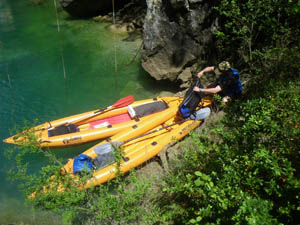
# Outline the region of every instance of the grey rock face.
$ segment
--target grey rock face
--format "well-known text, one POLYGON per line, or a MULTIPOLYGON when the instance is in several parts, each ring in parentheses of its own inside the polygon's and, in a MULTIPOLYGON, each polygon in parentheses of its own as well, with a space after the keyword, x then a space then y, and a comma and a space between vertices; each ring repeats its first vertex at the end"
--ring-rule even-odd
MULTIPOLYGON (((144 44, 142 52, 142 66, 147 72, 157 80, 166 79, 173 81, 179 79, 184 83, 187 80, 189 68, 209 52, 209 48, 213 42, 213 34, 217 28, 217 18, 215 18, 212 8, 212 1, 204 0, 147 0, 147 13, 145 19, 143 37, 144 44)), ((190 77, 192 76, 190 72, 190 77)))

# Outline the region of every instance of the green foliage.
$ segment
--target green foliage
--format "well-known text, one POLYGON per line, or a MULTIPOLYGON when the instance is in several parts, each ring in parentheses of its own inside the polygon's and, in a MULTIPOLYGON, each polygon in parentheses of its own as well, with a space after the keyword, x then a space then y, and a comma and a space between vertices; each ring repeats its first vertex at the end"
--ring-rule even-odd
MULTIPOLYGON (((300 53, 299 49, 300 33, 300 1, 264 0, 226 0, 220 1, 216 9, 219 14, 221 29, 215 34, 219 60, 229 59, 235 66, 242 67, 252 76, 244 92, 242 99, 222 107, 227 113, 223 121, 215 124, 213 128, 205 129, 200 134, 192 133, 193 145, 186 145, 186 151, 171 166, 170 174, 165 179, 161 188, 162 193, 158 195, 153 206, 148 199, 151 192, 151 181, 138 179, 133 173, 129 177, 122 176, 104 185, 84 190, 77 188, 89 178, 90 174, 82 174, 80 178, 64 174, 61 170, 63 163, 49 150, 40 148, 36 138, 30 131, 25 135, 29 141, 6 152, 7 157, 16 161, 16 169, 9 172, 13 180, 23 181, 21 187, 27 197, 35 192, 35 197, 28 200, 36 207, 57 211, 63 215, 64 223, 85 224, 257 224, 297 224, 300 207, 299 152, 300 140, 300 53), (31 168, 33 160, 43 159, 48 158, 38 174, 33 174, 31 168), (44 187, 48 187, 45 193, 44 187)), ((122 151, 117 150, 114 155, 119 169, 123 156, 122 151)), ((220 102, 221 98, 215 94, 215 101, 220 102)), ((29 0, 38 4, 43 0, 29 0)), ((18 129, 15 133, 20 133, 23 129, 18 129)))
POLYGON ((275 219, 273 219, 271 215, 268 213, 270 212, 272 208, 272 204, 270 201, 259 199, 247 197, 242 203, 242 204, 237 211, 236 215, 233 216, 233 221, 236 221, 236 224, 259 224, 272 225, 277 223, 275 219))
POLYGON ((62 169, 63 165, 62 160, 58 159, 50 150, 41 148, 34 133, 28 129, 34 125, 29 126, 16 128, 14 133, 19 133, 27 141, 20 141, 19 146, 6 150, 6 157, 11 160, 15 161, 16 168, 9 170, 9 176, 12 180, 21 181, 20 188, 28 198, 28 202, 34 206, 41 209, 52 210, 62 215, 64 224, 74 223, 75 224, 110 224, 113 222, 119 224, 124 224, 128 223, 137 224, 151 224, 155 217, 150 213, 146 213, 147 192, 151 186, 151 180, 137 179, 136 175, 132 172, 127 176, 123 176, 120 171, 120 162, 123 158, 122 150, 116 149, 114 156, 118 166, 118 170, 119 177, 103 185, 86 189, 82 188, 86 181, 91 178, 91 174, 81 173, 80 176, 67 173, 62 169), (46 156, 45 164, 37 174, 32 172, 33 161, 44 159, 46 156), (24 130, 28 130, 28 132, 20 132, 24 130))
POLYGON ((33 5, 41 5, 45 3, 45 0, 29 0, 29 3, 33 5))
MULTIPOLYGON (((16 136, 16 142, 21 145, 16 145, 13 147, 5 150, 5 156, 9 159, 15 161, 16 168, 8 171, 10 179, 13 180, 26 180, 27 182, 20 184, 20 189, 25 190, 30 189, 33 183, 36 183, 40 182, 34 178, 36 177, 30 174, 32 164, 31 161, 31 156, 38 158, 42 156, 43 154, 47 156, 50 160, 56 159, 54 155, 50 152, 44 149, 40 148, 38 141, 38 137, 35 136, 34 132, 29 129, 33 125, 26 121, 24 127, 15 127, 13 133, 16 133, 20 134, 16 136), (18 141, 18 137, 27 139, 26 141, 22 140, 18 141), (23 130, 27 130, 27 132, 23 132, 23 130)), ((53 168, 57 166, 57 160, 55 162, 53 168)), ((49 169, 45 169, 45 173, 49 172, 49 169)), ((61 166, 61 162, 58 161, 61 166)), ((37 122, 35 120, 34 124, 37 122)))
POLYGON ((221 29, 216 34, 217 42, 220 58, 231 58, 231 61, 241 65, 246 66, 250 69, 256 68, 256 63, 260 61, 260 56, 264 56, 264 49, 269 48, 290 48, 293 46, 298 45, 300 36, 299 34, 300 18, 298 13, 299 9, 299 1, 288 1, 290 2, 279 0, 246 0, 242 1, 230 0, 220 1, 219 5, 216 9, 220 16, 220 21, 221 29))
POLYGON ((214 94, 213 97, 213 101, 214 107, 218 110, 223 109, 225 105, 222 101, 222 97, 220 95, 216 94, 214 94))
POLYGON ((180 159, 180 163, 176 162, 171 175, 167 177, 163 188, 164 192, 164 201, 159 200, 165 221, 172 221, 178 224, 296 224, 300 203, 299 199, 300 187, 299 171, 300 167, 299 161, 300 131, 299 127, 300 119, 300 81, 297 82, 288 82, 281 84, 271 82, 266 88, 264 96, 237 102, 226 107, 227 115, 220 124, 216 124, 214 129, 200 135, 195 134, 192 136, 195 143, 194 148, 186 149, 186 154, 180 159))

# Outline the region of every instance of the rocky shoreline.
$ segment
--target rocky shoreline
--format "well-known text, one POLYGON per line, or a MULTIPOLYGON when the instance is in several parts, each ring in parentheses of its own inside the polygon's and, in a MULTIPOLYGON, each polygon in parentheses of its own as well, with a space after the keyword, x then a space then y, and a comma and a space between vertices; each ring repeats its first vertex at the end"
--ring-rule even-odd
MULTIPOLYGON (((114 32, 127 32, 130 38, 142 38, 143 45, 140 51, 141 57, 141 65, 149 74, 157 80, 168 80, 177 84, 182 89, 187 88, 193 78, 193 74, 205 65, 207 61, 212 62, 214 61, 213 49, 215 48, 214 43, 214 35, 218 28, 218 19, 214 11, 215 1, 193 0, 165 1, 159 0, 150 0, 144 1, 136 0, 126 4, 120 9, 116 11, 113 19, 113 12, 106 13, 93 17, 93 20, 109 22, 114 22, 110 27, 114 32)), ((92 0, 90 4, 94 4, 92 0)))

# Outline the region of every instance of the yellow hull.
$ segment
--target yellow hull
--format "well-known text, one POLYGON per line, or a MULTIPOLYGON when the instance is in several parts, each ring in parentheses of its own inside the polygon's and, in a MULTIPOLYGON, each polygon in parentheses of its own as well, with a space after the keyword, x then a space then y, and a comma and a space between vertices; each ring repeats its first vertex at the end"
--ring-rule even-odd
MULTIPOLYGON (((114 135, 130 127, 137 125, 139 122, 133 119, 132 119, 119 123, 108 126, 98 127, 100 128, 94 127, 91 124, 101 120, 104 120, 108 118, 119 116, 123 114, 128 114, 128 107, 126 106, 109 111, 93 116, 97 111, 97 110, 92 111, 71 116, 45 123, 23 132, 20 134, 15 135, 4 140, 4 142, 11 144, 17 144, 22 145, 22 143, 26 142, 26 132, 33 132, 38 141, 42 147, 46 147, 51 148, 72 146, 86 143, 106 138, 114 135), (62 124, 69 124, 74 123, 78 127, 78 131, 71 133, 53 136, 49 137, 48 131, 54 127, 58 126, 62 124), (93 115, 87 119, 79 121, 82 118, 89 116, 89 115, 93 115)), ((131 106, 134 107, 153 102, 159 101, 163 101, 167 103, 171 103, 182 98, 176 97, 158 97, 154 99, 149 99, 137 101, 132 103, 131 106)), ((141 121, 146 121, 151 119, 156 113, 146 116, 140 118, 141 121)))
MULTIPOLYGON (((107 140, 101 142, 82 153, 94 159, 98 156, 94 150, 99 146, 115 142, 126 142, 121 146, 123 159, 120 163, 120 172, 125 173, 142 164, 156 155, 167 145, 183 138, 191 131, 200 125, 202 121, 189 120, 182 122, 182 118, 177 114, 179 105, 183 99, 177 98, 177 100, 171 102, 169 108, 153 116, 151 120, 140 121, 137 126, 131 127, 111 137, 107 140), (126 141, 130 139, 134 139, 128 142, 126 141), (163 127, 170 126, 167 128, 163 127)), ((73 167, 74 159, 70 159, 65 166, 61 169, 62 174, 67 174, 72 177, 72 179, 80 189, 85 189, 102 184, 114 178, 118 175, 118 170, 117 163, 112 163, 99 169, 93 171, 92 177, 85 182, 87 183, 81 184, 77 183, 79 177, 77 174, 73 175, 73 167)), ((210 105, 212 101, 208 98, 202 99, 202 106, 205 107, 210 105)), ((57 193, 65 191, 61 184, 57 187, 53 182, 53 187, 57 193)), ((47 187, 45 186, 40 194, 47 192, 51 189, 51 185, 47 187)), ((28 198, 32 198, 36 196, 37 192, 35 192, 28 198)), ((55 179, 53 177, 49 179, 55 179)))
MULTIPOLYGON (((141 129, 137 134, 129 130, 123 132, 112 137, 109 142, 112 143, 116 141, 122 142, 149 132, 159 129, 161 130, 141 137, 133 140, 121 146, 123 159, 120 164, 120 172, 125 173, 134 168, 142 164, 156 155, 168 144, 181 139, 194 129, 200 125, 202 121, 189 120, 179 123, 183 119, 177 115, 176 110, 169 113, 165 111, 165 114, 159 113, 166 119, 159 121, 156 124, 148 123, 153 125, 144 124, 147 129, 141 129), (173 125, 165 129, 161 129, 162 128, 169 125, 173 125), (168 116, 168 118, 164 116, 164 115, 168 116)), ((83 186, 86 188, 104 183, 116 177, 118 173, 117 163, 113 163, 103 168, 94 171, 92 178, 83 186)), ((108 143, 108 141, 104 141, 82 153, 92 158, 98 157, 94 151, 95 147, 108 143)), ((73 170, 73 159, 66 164, 64 168, 66 172, 71 174, 73 170)), ((210 98, 205 98, 202 102, 203 107, 209 106, 211 102, 210 98)))
MULTIPOLYGON (((125 173, 138 166, 144 163, 155 156, 167 145, 171 143, 181 139, 198 126, 200 125, 201 121, 191 121, 191 120, 175 126, 171 128, 160 131, 154 135, 149 135, 149 137, 146 136, 136 143, 129 143, 124 146, 124 158, 126 158, 126 161, 121 161, 120 168, 120 172, 125 173)), ((99 185, 108 181, 116 177, 118 173, 117 163, 114 163, 97 171, 93 173, 93 178, 89 180, 85 186, 87 188, 99 185)), ((174 121, 173 119, 169 121, 174 121)))

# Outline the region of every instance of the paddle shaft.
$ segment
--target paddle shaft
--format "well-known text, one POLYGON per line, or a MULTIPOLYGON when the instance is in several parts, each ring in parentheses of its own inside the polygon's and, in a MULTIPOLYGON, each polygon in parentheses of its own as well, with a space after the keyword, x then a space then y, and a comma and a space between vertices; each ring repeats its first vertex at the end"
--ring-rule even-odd
POLYGON ((106 107, 108 108, 100 109, 92 113, 87 115, 84 117, 74 121, 71 122, 76 123, 77 123, 90 118, 103 113, 106 112, 114 110, 114 109, 123 107, 127 106, 133 102, 134 101, 134 97, 132 96, 128 96, 119 100, 115 103, 113 105, 106 107))
MULTIPOLYGON (((133 102, 134 101, 134 97, 132 96, 128 96, 119 100, 115 103, 113 105, 106 107, 108 108, 100 109, 98 110, 86 115, 84 115, 78 118, 72 119, 62 124, 58 125, 57 125, 54 127, 61 126, 72 123, 78 123, 84 120, 88 119, 106 112, 114 110, 114 109, 123 107, 127 106, 133 102)), ((50 127, 48 129, 52 127, 50 125, 50 127)))
POLYGON ((159 131, 165 129, 166 129, 175 125, 178 124, 182 123, 190 119, 188 118, 181 120, 169 125, 160 128, 146 133, 139 136, 134 137, 130 139, 126 140, 122 142, 115 141, 106 143, 99 146, 97 146, 101 148, 96 150, 100 152, 103 151, 113 151, 113 149, 117 149, 118 148, 122 145, 127 143, 131 141, 145 136, 159 131))
POLYGON ((181 120, 174 123, 157 129, 146 133, 142 135, 126 140, 125 141, 121 143, 121 145, 129 142, 138 138, 140 138, 153 133, 157 132, 161 130, 166 129, 173 126, 177 124, 180 124, 188 120, 202 120, 209 116, 210 114, 210 109, 208 108, 203 108, 203 109, 200 114, 193 116, 196 118, 194 119, 193 119, 189 117, 181 120))
POLYGON ((111 111, 119 107, 114 107, 110 106, 110 107, 105 108, 107 109, 102 109, 89 114, 84 116, 81 118, 74 120, 69 121, 64 124, 73 123, 78 123, 84 120, 89 119, 93 117, 101 114, 107 112, 111 111))
POLYGON ((164 127, 159 128, 155 130, 151 131, 139 136, 123 141, 122 144, 125 144, 131 141, 145 136, 159 131, 165 129, 166 129, 173 126, 184 122, 191 119, 187 118, 182 120, 181 120, 174 123, 166 126, 164 127))

